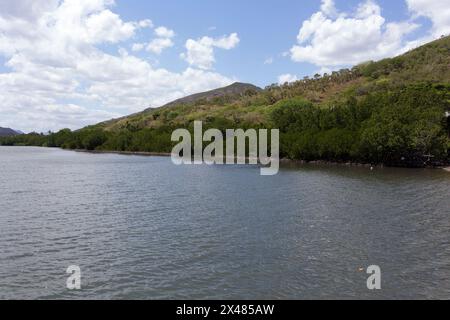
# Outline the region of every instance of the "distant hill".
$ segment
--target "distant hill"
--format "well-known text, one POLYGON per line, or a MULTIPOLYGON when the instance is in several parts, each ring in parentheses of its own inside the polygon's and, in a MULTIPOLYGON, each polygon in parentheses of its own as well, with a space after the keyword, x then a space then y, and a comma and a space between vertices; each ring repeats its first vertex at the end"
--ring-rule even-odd
POLYGON ((15 136, 23 133, 14 130, 9 128, 4 128, 0 127, 0 137, 1 137, 15 136))
MULTIPOLYGON (((230 102, 241 98, 246 95, 258 93, 262 91, 262 89, 258 87, 251 84, 243 83, 236 82, 229 86, 213 90, 192 95, 179 99, 167 104, 162 107, 168 107, 183 104, 189 104, 201 101, 202 100, 206 103, 212 103, 216 102, 220 99, 226 99, 230 102)), ((148 109, 145 111, 154 110, 152 109, 148 109)))
POLYGON ((160 122, 156 119, 159 112, 165 113, 166 111, 180 106, 189 107, 194 107, 200 105, 212 105, 210 106, 229 104, 237 102, 243 98, 256 95, 264 91, 264 90, 254 85, 246 83, 236 82, 228 86, 205 92, 195 94, 176 100, 158 108, 149 108, 141 112, 120 118, 104 122, 97 125, 106 128, 123 128, 128 122, 135 122, 131 119, 146 119, 146 123, 144 126, 150 127, 155 126, 159 126, 160 122), (153 123, 149 125, 149 121, 153 121, 153 123))

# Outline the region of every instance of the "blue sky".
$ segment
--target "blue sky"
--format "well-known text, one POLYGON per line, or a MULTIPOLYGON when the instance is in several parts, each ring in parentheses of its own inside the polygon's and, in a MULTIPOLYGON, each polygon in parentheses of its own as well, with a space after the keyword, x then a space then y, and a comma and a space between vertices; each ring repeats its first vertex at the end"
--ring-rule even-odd
MULTIPOLYGON (((241 42, 235 50, 217 52, 215 70, 230 77, 236 78, 241 81, 253 83, 263 87, 277 81, 279 75, 288 73, 295 74, 300 77, 313 74, 318 70, 317 66, 309 63, 297 63, 282 55, 290 49, 297 36, 302 22, 308 19, 320 9, 321 4, 319 0, 298 1, 290 0, 267 1, 255 0, 232 0, 222 1, 200 0, 193 1, 157 0, 148 1, 134 0, 118 0, 117 5, 117 10, 125 20, 132 20, 143 19, 150 17, 155 24, 166 26, 176 31, 175 46, 167 51, 163 56, 157 57, 161 66, 177 71, 182 71, 185 67, 185 63, 179 59, 179 53, 183 51, 185 40, 191 38, 199 38, 205 36, 217 37, 234 32, 238 33, 241 42), (263 63, 269 59, 273 60, 272 64, 263 63)), ((382 15, 389 21, 401 21, 409 18, 407 2, 395 0, 383 0, 378 2, 382 9, 382 15)), ((340 10, 346 12, 354 10, 362 2, 357 0, 343 1, 337 0, 336 7, 340 10)), ((412 34, 410 38, 417 38, 427 32, 425 27, 412 34)), ((144 40, 152 37, 151 30, 147 30, 138 36, 144 40)), ((151 56, 143 54, 143 58, 151 56)))
POLYGON ((156 107, 183 96, 227 85, 235 81, 249 82, 262 87, 270 84, 294 81, 305 76, 328 72, 370 60, 376 60, 397 55, 450 32, 450 0, 240 0, 217 1, 213 0, 150 0, 18 0, 0 2, 0 126, 30 131, 58 130, 67 127, 74 129, 90 124, 139 111, 148 107, 156 107))
MULTIPOLYGON (((302 22, 308 19, 319 10, 321 2, 317 0, 307 1, 280 0, 276 1, 247 0, 243 1, 236 0, 220 1, 203 0, 189 1, 164 1, 156 0, 150 1, 129 0, 117 2, 117 9, 127 20, 142 19, 151 16, 155 23, 165 25, 175 30, 177 34, 176 46, 170 49, 164 56, 159 59, 162 66, 180 71, 186 66, 178 57, 183 48, 185 39, 192 38, 199 38, 205 35, 213 37, 231 33, 237 32, 241 41, 238 47, 233 51, 217 52, 217 63, 214 68, 221 73, 245 82, 249 82, 262 86, 277 82, 278 75, 289 73, 301 76, 314 74, 318 69, 315 65, 308 63, 296 63, 287 57, 282 57, 283 53, 289 50, 295 40, 302 22), (263 64, 267 59, 273 59, 273 64, 263 64)), ((406 2, 402 1, 383 0, 378 2, 382 10, 382 15, 389 21, 401 21, 410 18, 406 2)), ((357 0, 336 1, 336 7, 343 12, 353 11, 362 2, 357 0)), ((411 34, 409 38, 414 39, 424 35, 429 25, 427 19, 421 19, 424 27, 411 34)), ((141 37, 151 37, 148 32, 141 37)))

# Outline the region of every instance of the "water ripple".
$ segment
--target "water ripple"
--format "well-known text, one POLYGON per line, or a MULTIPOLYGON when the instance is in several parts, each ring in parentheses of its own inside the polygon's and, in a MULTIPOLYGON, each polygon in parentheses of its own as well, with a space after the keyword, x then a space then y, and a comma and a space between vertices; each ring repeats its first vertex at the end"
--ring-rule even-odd
POLYGON ((450 299, 450 175, 438 170, 405 170, 387 169, 371 171, 361 168, 317 167, 284 168, 276 177, 261 177, 257 167, 203 166, 176 167, 166 158, 131 157, 116 155, 94 155, 40 148, 6 148, 0 147, 0 299, 244 299, 377 298, 450 299), (381 265, 383 272, 383 291, 371 292, 366 289, 366 274, 358 269, 372 264, 381 265), (65 272, 69 265, 79 265, 82 269, 82 291, 69 292, 65 287, 67 276, 65 272))

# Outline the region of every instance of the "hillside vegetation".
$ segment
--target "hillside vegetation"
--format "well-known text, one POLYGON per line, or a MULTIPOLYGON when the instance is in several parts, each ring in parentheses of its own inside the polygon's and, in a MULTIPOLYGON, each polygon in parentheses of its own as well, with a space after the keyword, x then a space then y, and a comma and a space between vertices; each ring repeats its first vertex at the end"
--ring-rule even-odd
POLYGON ((304 160, 349 161, 404 166, 442 165, 449 162, 449 123, 444 113, 450 110, 450 37, 444 37, 398 57, 375 62, 367 62, 351 68, 283 85, 272 85, 262 90, 251 85, 235 84, 230 87, 181 99, 158 109, 149 109, 137 114, 92 126, 73 132, 67 129, 48 136, 35 134, 4 139, 0 143, 6 145, 22 144, 41 145, 74 149, 129 151, 170 152, 173 145, 170 139, 173 130, 179 128, 192 129, 193 120, 202 120, 206 128, 217 128, 223 130, 230 128, 278 128, 281 132, 281 153, 284 158, 304 160))

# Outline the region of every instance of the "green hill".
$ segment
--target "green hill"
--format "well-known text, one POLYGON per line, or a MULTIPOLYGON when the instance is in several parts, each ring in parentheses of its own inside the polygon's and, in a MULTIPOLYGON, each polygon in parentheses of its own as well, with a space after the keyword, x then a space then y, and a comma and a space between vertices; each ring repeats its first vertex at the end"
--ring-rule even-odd
POLYGON ((126 129, 127 127, 142 128, 155 128, 166 125, 172 120, 176 120, 177 116, 184 116, 188 113, 194 113, 193 106, 223 106, 226 104, 231 104, 237 102, 243 98, 254 95, 262 91, 262 89, 251 84, 239 83, 235 83, 226 87, 192 95, 182 98, 167 104, 159 108, 151 109, 147 109, 142 112, 118 119, 114 119, 98 125, 108 130, 115 130, 126 129))
POLYGON ((269 86, 263 90, 248 84, 238 84, 184 98, 157 109, 148 109, 140 113, 85 128, 75 132, 64 130, 43 140, 43 144, 74 149, 90 149, 124 151, 170 152, 172 145, 170 141, 171 132, 177 128, 191 128, 194 120, 202 120, 206 127, 223 129, 232 128, 279 128, 281 132, 281 156, 292 159, 363 162, 402 166, 442 165, 449 162, 449 124, 445 114, 450 108, 450 37, 444 37, 398 57, 375 62, 366 62, 352 68, 304 79, 293 83, 269 86))

